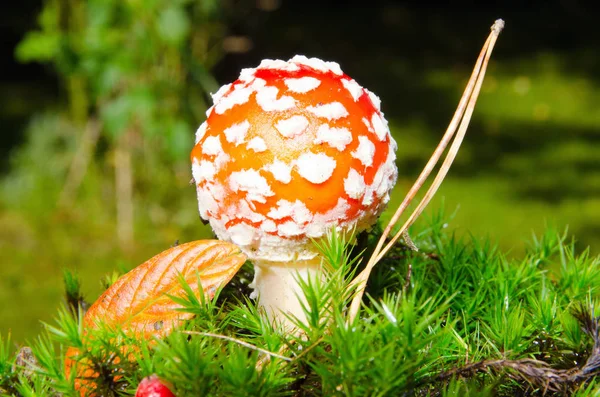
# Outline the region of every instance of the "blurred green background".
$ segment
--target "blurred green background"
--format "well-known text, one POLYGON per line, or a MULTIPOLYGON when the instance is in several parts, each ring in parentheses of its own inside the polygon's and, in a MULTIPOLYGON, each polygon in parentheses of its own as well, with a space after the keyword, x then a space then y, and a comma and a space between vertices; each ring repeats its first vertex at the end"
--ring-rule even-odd
POLYGON ((50 321, 62 298, 62 268, 79 272, 87 299, 93 301, 102 290, 101 279, 115 271, 126 271, 176 242, 210 237, 210 230, 200 223, 188 157, 197 127, 203 120, 210 92, 235 79, 241 68, 255 66, 264 58, 288 59, 298 53, 339 62, 345 72, 382 97, 383 108, 399 146, 398 157, 400 176, 391 207, 398 204, 432 151, 451 118, 478 53, 495 18, 503 17, 507 25, 497 45, 466 140, 452 169, 428 212, 444 207, 447 213, 455 213, 448 226, 457 233, 489 238, 513 255, 522 255, 528 238, 549 225, 569 229, 578 247, 600 253, 600 64, 593 13, 577 1, 504 2, 502 7, 441 2, 224 0, 22 0, 0 14, 2 64, 4 72, 0 77, 0 118, 3 128, 0 153, 0 335, 11 331, 14 339, 21 342, 39 332, 41 321, 50 321))

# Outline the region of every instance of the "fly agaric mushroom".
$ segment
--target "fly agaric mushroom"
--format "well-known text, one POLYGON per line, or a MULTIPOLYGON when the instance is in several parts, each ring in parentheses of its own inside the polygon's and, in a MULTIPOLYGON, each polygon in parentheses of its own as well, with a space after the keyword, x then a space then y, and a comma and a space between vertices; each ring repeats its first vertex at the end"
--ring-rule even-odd
POLYGON ((200 215, 207 220, 218 237, 238 245, 254 264, 253 294, 271 316, 289 326, 285 314, 305 319, 300 301, 302 292, 297 279, 318 276, 322 261, 311 240, 322 238, 332 227, 341 232, 352 230, 361 231, 370 227, 384 209, 397 176, 395 161, 396 146, 380 108, 379 98, 342 72, 338 64, 304 56, 296 56, 289 61, 265 60, 256 68, 243 70, 238 80, 221 88, 213 97, 214 105, 207 112, 207 119, 196 132, 196 144, 191 154, 193 176, 196 184, 200 215))

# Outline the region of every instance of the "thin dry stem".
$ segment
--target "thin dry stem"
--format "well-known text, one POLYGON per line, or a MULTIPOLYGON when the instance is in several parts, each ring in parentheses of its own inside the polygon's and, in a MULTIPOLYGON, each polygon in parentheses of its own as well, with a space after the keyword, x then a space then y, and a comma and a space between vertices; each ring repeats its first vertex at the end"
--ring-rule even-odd
POLYGON ((475 67, 454 115, 445 133, 430 159, 389 222, 380 238, 374 251, 365 268, 354 280, 353 284, 356 288, 356 293, 351 303, 348 315, 348 322, 352 322, 358 313, 365 287, 371 271, 376 264, 389 250, 401 235, 403 235, 419 216, 435 194, 446 175, 459 149, 467 129, 483 80, 492 51, 498 36, 504 26, 504 22, 498 19, 491 28, 491 32, 484 45, 477 60, 475 67), (422 200, 413 213, 388 244, 384 248, 384 243, 402 214, 410 204, 429 176, 450 141, 454 137, 457 127, 458 132, 436 177, 422 200))
MULTIPOLYGON (((318 338, 315 342, 306 348, 302 350, 300 354, 296 355, 292 350, 292 354, 295 356, 291 359, 285 361, 290 362, 298 361, 302 357, 312 350, 317 346, 323 341, 324 337, 318 338)), ((265 356, 258 360, 255 367, 258 371, 262 370, 264 366, 270 361, 270 356, 265 356)), ((279 350, 277 354, 280 355, 290 350, 290 346, 296 342, 294 340, 290 343, 282 346, 279 350)))
POLYGON ((292 359, 279 354, 275 353, 269 351, 258 347, 242 340, 231 337, 224 335, 203 332, 189 331, 180 331, 185 334, 198 335, 225 340, 238 344, 245 347, 262 353, 270 357, 274 357, 286 361, 292 361, 292 359))
POLYGON ((433 197, 447 174, 459 150, 469 124, 485 74, 493 46, 495 43, 497 36, 491 36, 492 39, 489 45, 489 49, 486 53, 482 68, 469 101, 464 115, 455 138, 444 161, 441 166, 432 184, 426 193, 422 200, 406 222, 385 247, 381 251, 375 260, 377 262, 388 252, 400 236, 402 236, 420 215, 433 197))

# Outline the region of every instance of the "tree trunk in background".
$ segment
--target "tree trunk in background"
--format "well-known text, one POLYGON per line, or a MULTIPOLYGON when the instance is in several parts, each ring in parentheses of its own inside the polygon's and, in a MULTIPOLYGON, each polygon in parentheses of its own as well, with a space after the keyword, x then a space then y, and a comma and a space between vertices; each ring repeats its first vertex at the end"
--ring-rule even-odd
POLYGON ((75 195, 84 178, 88 168, 100 135, 100 131, 101 127, 99 122, 94 119, 90 119, 87 124, 82 136, 76 152, 71 163, 67 177, 59 198, 58 203, 59 207, 63 207, 68 205, 72 202, 75 195))
POLYGON ((133 176, 131 156, 131 149, 129 143, 129 133, 125 133, 119 140, 115 152, 115 184, 117 220, 117 235, 120 247, 124 250, 130 250, 134 239, 133 216, 133 176))

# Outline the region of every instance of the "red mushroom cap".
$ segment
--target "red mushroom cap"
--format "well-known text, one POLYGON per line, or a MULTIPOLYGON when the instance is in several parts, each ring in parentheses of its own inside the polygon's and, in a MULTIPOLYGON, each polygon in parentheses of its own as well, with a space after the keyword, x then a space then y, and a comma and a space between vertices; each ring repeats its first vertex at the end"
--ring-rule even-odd
POLYGON ((373 224, 389 200, 389 193, 396 181, 395 151, 396 146, 380 108, 379 98, 342 72, 338 64, 295 55, 290 61, 264 60, 256 69, 244 69, 238 80, 221 88, 213 97, 214 105, 207 112, 208 119, 197 130, 196 143, 191 155, 193 176, 196 184, 200 213, 211 225, 218 237, 237 244, 250 259, 277 261, 312 258, 317 255, 309 239, 322 237, 329 228, 364 230, 373 224))

